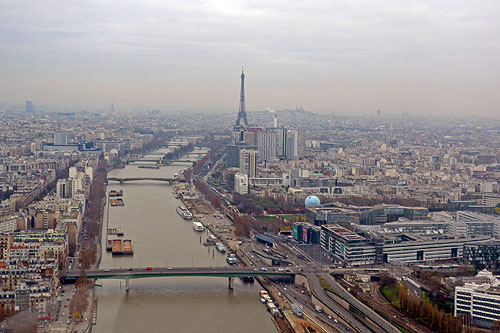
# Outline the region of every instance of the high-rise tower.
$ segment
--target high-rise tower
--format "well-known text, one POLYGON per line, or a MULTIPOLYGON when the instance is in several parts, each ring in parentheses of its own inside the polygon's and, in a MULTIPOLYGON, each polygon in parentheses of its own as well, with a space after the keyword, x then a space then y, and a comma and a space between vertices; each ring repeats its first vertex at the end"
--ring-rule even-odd
POLYGON ((248 122, 247 119, 245 102, 244 87, 244 82, 245 76, 243 71, 242 69, 241 78, 241 83, 240 100, 238 116, 236 122, 236 126, 245 125, 243 126, 248 126, 248 122))

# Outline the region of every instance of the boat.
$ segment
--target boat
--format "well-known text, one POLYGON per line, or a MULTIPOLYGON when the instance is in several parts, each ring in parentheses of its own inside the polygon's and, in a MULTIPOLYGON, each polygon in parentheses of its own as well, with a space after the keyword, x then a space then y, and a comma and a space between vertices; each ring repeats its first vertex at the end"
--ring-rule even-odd
POLYGON ((175 198, 178 199, 182 198, 181 197, 181 195, 179 194, 175 194, 175 198))
POLYGON ((109 240, 108 238, 106 248, 107 251, 111 251, 112 250, 112 246, 113 246, 112 240, 109 240))
POLYGON ((107 229, 107 233, 108 235, 112 235, 123 236, 124 235, 123 228, 121 227, 118 227, 114 228, 109 228, 107 229))
POLYGON ((226 257, 226 259, 227 263, 231 265, 235 265, 239 263, 239 261, 235 254, 228 254, 226 257))
POLYGON ((123 255, 133 255, 132 241, 130 240, 123 240, 123 255))
POLYGON ((205 230, 205 228, 202 223, 196 221, 194 222, 193 223, 193 229, 196 231, 201 232, 205 230))
POLYGON ((122 255, 123 253, 122 244, 122 240, 118 239, 114 239, 116 240, 113 240, 112 251, 112 255, 122 255))
POLYGON ((263 298, 260 298, 261 303, 265 304, 266 302, 267 301, 263 298))
POLYGON ((187 220, 191 220, 193 217, 193 216, 189 210, 183 206, 178 206, 177 209, 176 208, 178 214, 182 217, 187 220))
POLYGON ((211 233, 209 231, 209 234, 207 240, 202 244, 206 246, 212 245, 216 245, 216 244, 218 241, 216 237, 211 233))
POLYGON ((222 242, 217 242, 216 244, 216 248, 219 252, 224 253, 226 252, 226 248, 225 248, 224 244, 220 243, 222 242))

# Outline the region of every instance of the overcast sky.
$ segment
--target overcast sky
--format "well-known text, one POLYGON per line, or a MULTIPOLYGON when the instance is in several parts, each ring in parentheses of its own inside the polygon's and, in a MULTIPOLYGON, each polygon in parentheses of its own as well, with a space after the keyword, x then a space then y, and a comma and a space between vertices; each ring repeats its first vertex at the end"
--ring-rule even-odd
POLYGON ((36 104, 86 105, 106 108, 112 102, 119 108, 145 108, 238 111, 240 67, 245 67, 247 110, 294 108, 298 104, 313 112, 347 114, 374 114, 378 108, 385 114, 408 112, 414 114, 471 114, 500 117, 500 1, 440 0, 416 1, 331 0, 299 1, 242 1, 228 0, 192 1, 112 0, 52 1, 2 0, 0 4, 0 103, 20 103, 30 99, 36 104))

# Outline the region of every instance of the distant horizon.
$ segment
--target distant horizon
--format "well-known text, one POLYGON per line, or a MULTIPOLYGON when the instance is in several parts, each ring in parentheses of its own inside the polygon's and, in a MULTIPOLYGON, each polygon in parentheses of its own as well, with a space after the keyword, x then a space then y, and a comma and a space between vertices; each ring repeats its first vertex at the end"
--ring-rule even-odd
POLYGON ((415 114, 465 115, 472 114, 495 118, 500 111, 500 49, 497 14, 500 10, 500 2, 492 0, 471 3, 441 2, 426 0, 410 3, 388 0, 381 3, 365 0, 356 2, 319 0, 311 4, 298 1, 262 3, 218 0, 208 1, 165 2, 157 0, 145 0, 138 3, 125 3, 114 0, 104 2, 95 0, 64 6, 53 0, 29 3, 7 0, 2 2, 0 14, 0 61, 0 102, 20 103, 32 99, 36 105, 80 105, 100 109, 111 103, 128 110, 153 108, 168 110, 238 110, 241 67, 245 68, 247 110, 290 108, 298 104, 319 114, 371 114, 381 109, 384 115, 404 113, 415 114))
MULTIPOLYGON (((321 116, 364 118, 370 118, 391 119, 403 116, 405 112, 393 113, 384 113, 382 110, 380 115, 377 115, 376 111, 369 113, 350 113, 334 112, 324 113, 306 109, 302 106, 303 110, 292 108, 262 109, 258 110, 247 110, 247 113, 266 113, 296 111, 302 111, 321 116)), ((111 104, 106 107, 79 106, 50 104, 41 104, 38 109, 35 101, 32 101, 35 107, 36 113, 81 113, 85 112, 103 114, 111 114, 110 108, 111 104)), ((164 113, 178 113, 182 112, 210 114, 233 115, 236 120, 238 110, 206 109, 180 109, 142 108, 122 108, 115 104, 115 114, 140 112, 141 113, 156 111, 164 113)), ((494 116, 475 114, 469 114, 465 115, 457 114, 436 114, 429 112, 406 112, 408 117, 416 118, 460 119, 469 120, 473 119, 492 120, 500 120, 500 114, 494 116)), ((25 113, 25 105, 17 103, 4 103, 0 102, 0 112, 12 111, 13 108, 18 113, 25 113)))

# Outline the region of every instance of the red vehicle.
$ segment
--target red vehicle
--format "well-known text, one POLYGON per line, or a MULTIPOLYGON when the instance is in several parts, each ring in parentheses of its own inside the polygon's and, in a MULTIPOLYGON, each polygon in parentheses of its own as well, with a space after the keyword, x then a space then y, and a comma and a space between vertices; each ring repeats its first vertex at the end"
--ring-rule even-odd
POLYGON ((148 270, 152 270, 152 268, 153 267, 149 266, 145 269, 148 270))

